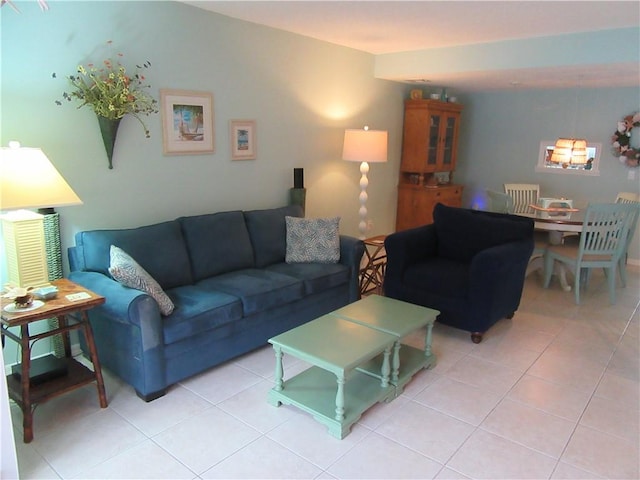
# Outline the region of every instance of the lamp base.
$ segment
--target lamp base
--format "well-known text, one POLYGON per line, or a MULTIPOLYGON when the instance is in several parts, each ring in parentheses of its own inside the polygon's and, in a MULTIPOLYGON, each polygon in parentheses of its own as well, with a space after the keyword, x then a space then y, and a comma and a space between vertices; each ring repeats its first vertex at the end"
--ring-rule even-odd
POLYGON ((43 216, 34 212, 26 210, 19 210, 2 215, 2 229, 7 261, 7 271, 8 277, 4 283, 10 283, 15 286, 26 287, 39 287, 49 284, 44 233, 43 216))

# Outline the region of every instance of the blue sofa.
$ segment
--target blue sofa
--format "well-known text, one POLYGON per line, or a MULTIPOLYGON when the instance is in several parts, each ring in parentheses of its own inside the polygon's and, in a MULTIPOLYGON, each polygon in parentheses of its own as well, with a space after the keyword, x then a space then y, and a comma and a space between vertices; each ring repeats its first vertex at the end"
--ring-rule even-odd
POLYGON ((385 241, 387 264, 384 281, 385 296, 440 310, 437 321, 470 332, 473 343, 479 343, 484 333, 501 318, 511 318, 519 307, 527 266, 534 247, 534 220, 520 216, 464 209, 437 204, 434 209, 434 223, 389 235, 385 241))
POLYGON ((143 400, 150 401, 165 394, 168 386, 264 345, 269 338, 302 324, 358 299, 358 270, 364 247, 362 240, 340 235, 340 263, 286 263, 286 216, 303 217, 302 208, 296 205, 286 207, 262 210, 222 212, 188 217, 132 229, 83 231, 75 235, 75 246, 68 249, 71 280, 105 297, 105 304, 88 312, 102 365, 133 386, 143 400), (174 311, 168 316, 161 315, 157 301, 142 291, 125 287, 109 275, 111 245, 115 245, 127 253, 156 280, 175 305, 174 311))

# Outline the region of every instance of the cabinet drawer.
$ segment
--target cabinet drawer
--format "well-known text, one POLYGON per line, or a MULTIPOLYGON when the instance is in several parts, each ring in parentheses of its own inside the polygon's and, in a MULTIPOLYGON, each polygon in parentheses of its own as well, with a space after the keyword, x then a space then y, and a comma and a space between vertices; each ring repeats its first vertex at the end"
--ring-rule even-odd
POLYGON ((398 192, 398 198, 396 224, 396 230, 402 230, 415 227, 422 225, 433 223, 433 209, 438 202, 450 206, 458 207, 462 206, 462 196, 463 186, 459 185, 443 186, 435 188, 428 188, 416 186, 400 185, 398 192))

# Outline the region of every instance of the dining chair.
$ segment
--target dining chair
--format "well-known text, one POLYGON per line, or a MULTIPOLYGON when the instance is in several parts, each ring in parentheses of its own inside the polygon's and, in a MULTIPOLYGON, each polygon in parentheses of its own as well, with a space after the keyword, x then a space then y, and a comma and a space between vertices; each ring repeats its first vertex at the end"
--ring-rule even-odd
POLYGON ((514 214, 533 213, 533 210, 528 206, 531 204, 537 204, 540 193, 540 186, 537 184, 526 184, 504 183, 504 192, 512 197, 514 204, 514 214))
POLYGON ((561 262, 574 274, 574 287, 575 303, 580 304, 580 287, 582 274, 594 268, 603 268, 607 279, 610 303, 615 305, 615 289, 618 265, 627 245, 627 235, 631 224, 637 216, 635 205, 621 204, 591 204, 587 207, 578 244, 572 244, 550 245, 545 251, 544 288, 548 288, 553 270, 554 262, 561 262))
POLYGON ((619 192, 616 199, 616 203, 631 203, 633 204, 640 203, 640 194, 638 194, 631 192, 619 192))
MULTIPOLYGON (((525 275, 528 276, 531 272, 540 270, 544 267, 542 261, 545 250, 549 242, 549 237, 548 232, 534 231, 534 246, 525 275)), ((514 214, 514 203, 513 199, 509 194, 489 189, 486 192, 489 198, 489 202, 488 211, 498 213, 514 214)))
POLYGON ((635 218, 632 222, 627 235, 627 240, 624 252, 619 261, 619 269, 621 280, 623 285, 626 285, 627 278, 626 271, 626 266, 628 254, 628 250, 630 246, 636 230, 638 219, 640 216, 640 195, 632 192, 619 192, 616 199, 616 204, 628 204, 636 206, 636 213, 635 218))
POLYGON ((514 214, 514 202, 512 197, 506 193, 500 192, 493 190, 487 189, 486 192, 489 198, 489 205, 488 210, 492 212, 499 213, 505 213, 514 214))

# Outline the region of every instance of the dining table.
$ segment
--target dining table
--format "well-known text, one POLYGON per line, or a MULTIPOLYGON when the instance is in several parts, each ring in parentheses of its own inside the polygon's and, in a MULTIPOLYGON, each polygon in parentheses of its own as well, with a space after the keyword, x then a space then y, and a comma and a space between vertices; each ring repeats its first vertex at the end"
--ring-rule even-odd
MULTIPOLYGON (((566 233, 570 232, 578 234, 582 231, 582 227, 586 210, 574 208, 568 209, 546 210, 540 209, 532 204, 530 213, 520 213, 519 215, 534 219, 534 229, 537 231, 546 231, 549 235, 549 243, 553 245, 557 245, 561 244, 566 233)), ((566 269, 563 264, 556 262, 554 265, 554 274, 558 276, 561 286, 564 291, 571 291, 572 287, 567 281, 566 276, 566 269)), ((544 257, 540 256, 532 259, 526 272, 544 269, 544 257)))

